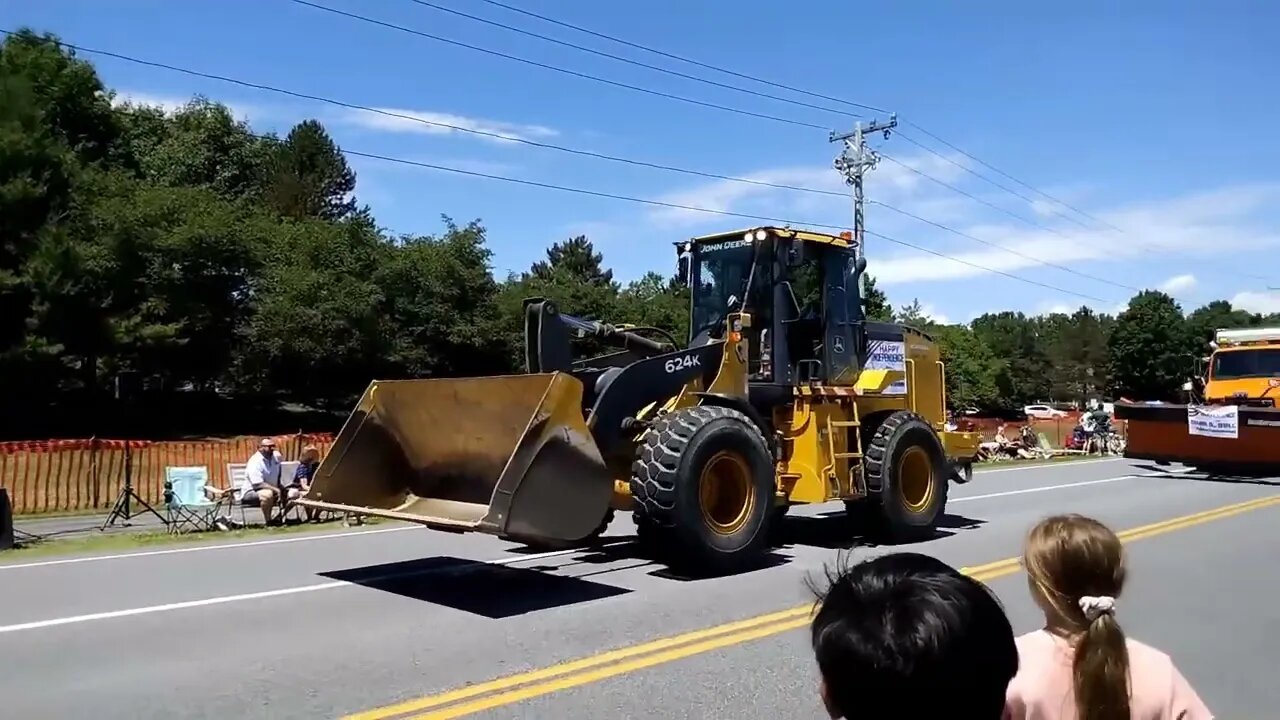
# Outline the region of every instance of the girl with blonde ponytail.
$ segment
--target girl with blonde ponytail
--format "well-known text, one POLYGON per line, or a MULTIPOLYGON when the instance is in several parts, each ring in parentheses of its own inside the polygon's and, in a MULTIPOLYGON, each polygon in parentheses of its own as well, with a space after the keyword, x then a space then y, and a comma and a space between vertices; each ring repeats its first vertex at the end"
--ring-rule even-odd
POLYGON ((1017 638, 1019 671, 1007 689, 1006 718, 1015 720, 1210 720, 1213 716, 1167 655, 1149 646, 1126 637, 1114 614, 1125 580, 1124 547, 1116 535, 1101 522, 1078 515, 1060 515, 1047 518, 1034 526, 1027 537, 1023 559, 1032 595, 1045 615, 1045 627, 1017 638))

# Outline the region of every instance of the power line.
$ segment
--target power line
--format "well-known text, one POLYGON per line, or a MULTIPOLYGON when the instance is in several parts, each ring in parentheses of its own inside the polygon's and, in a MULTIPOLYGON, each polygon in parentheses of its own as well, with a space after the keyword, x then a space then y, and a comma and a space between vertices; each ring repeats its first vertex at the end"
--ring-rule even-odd
MULTIPOLYGON (((755 76, 661 50, 648 46, 530 11, 496 0, 480 0, 488 4, 582 33, 681 62, 796 93, 859 109, 885 114, 889 111, 873 106, 855 102, 755 76)), ((1120 228, 1074 207, 1063 201, 1016 178, 946 141, 917 124, 909 121, 904 122, 939 142, 1009 179, 1068 209, 1118 231, 1123 232, 1120 228)), ((965 169, 1002 189, 1009 190, 971 169, 965 169)))
MULTIPOLYGON (((441 122, 321 96, 291 90, 132 56, 70 43, 62 42, 64 46, 80 52, 107 57, 145 66, 254 89, 409 121, 460 132, 627 164, 732 182, 841 198, 847 197, 844 193, 816 188, 763 181, 649 162, 588 151, 441 122)), ((871 200, 874 204, 941 229, 1031 260, 1036 264, 1059 268, 1080 276, 1128 289, 1137 289, 1115 283, 1041 260, 961 232, 883 202, 871 200)), ((7 30, 0 29, 0 33, 10 34, 7 30)))
POLYGON ((867 202, 967 239, 1007 252, 1032 261, 1036 264, 1056 268, 1075 275, 1116 287, 1140 293, 1141 288, 1109 280, 1105 278, 1082 272, 1066 266, 1040 259, 1005 246, 969 234, 940 223, 876 200, 868 200, 867 202))
MULTIPOLYGON (((1110 223, 1075 207, 1040 190, 997 168, 947 141, 924 128, 910 121, 904 122, 929 137, 954 151, 963 155, 1004 177, 1037 193, 1044 197, 1096 222, 1122 233, 1122 229, 1110 223)), ((974 172, 970 169, 966 168, 970 172, 974 172)))
POLYGON ((1065 234, 976 196, 951 184, 923 172, 912 166, 885 153, 879 152, 880 156, 919 176, 929 180, 956 193, 1036 228, 1070 239, 1065 234))
MULTIPOLYGON (((861 117, 860 114, 827 106, 814 104, 723 83, 635 60, 545 35, 443 6, 426 0, 408 0, 416 4, 477 22, 506 30, 554 44, 677 77, 756 96, 846 116, 861 117)), ((1037 201, 962 164, 905 135, 898 133, 903 139, 986 182, 1032 205, 1037 201)), ((1090 227, 1078 219, 1051 209, 1051 213, 1063 219, 1086 228, 1090 227)), ((937 138, 941 142, 976 161, 982 162, 950 144, 937 138)), ((1060 201, 1053 200, 1059 204, 1083 215, 1089 215, 1060 201)), ((932 137, 936 137, 914 123, 908 123, 932 137)), ((490 3, 512 9, 501 3, 490 3)), ((1115 226, 1103 223, 1119 231, 1115 226)))
POLYGON ((345 17, 411 34, 447 44, 580 78, 659 97, 746 116, 769 120, 795 126, 828 131, 828 127, 807 122, 718 104, 620 82, 517 56, 428 33, 404 26, 302 0, 288 0, 294 3, 345 17))
MULTIPOLYGON (((919 142, 911 137, 899 132, 898 137, 945 161, 1026 202, 1033 205, 1038 201, 1033 198, 1029 197, 991 179, 919 142)), ((1087 229, 1094 229, 1085 223, 1075 218, 1057 211, 1051 208, 1050 212, 1059 217, 1087 229)))
MULTIPOLYGON (((845 193, 803 186, 770 182, 628 158, 536 141, 503 133, 493 132, 442 122, 382 109, 183 67, 124 54, 61 41, 61 45, 80 52, 108 57, 136 64, 254 89, 380 115, 439 128, 583 156, 642 167, 769 188, 844 198, 845 193)), ((1076 275, 1130 290, 1134 288, 1033 257, 960 231, 880 201, 871 200, 873 203, 900 214, 982 244, 997 248, 1032 261, 1036 264, 1061 269, 1076 275)), ((887 159, 902 165, 907 169, 964 195, 968 194, 886 155, 887 159)), ((968 196, 998 210, 1005 210, 973 196, 968 196)), ((14 35, 13 31, 0 29, 1 34, 14 35)))
MULTIPOLYGON (((528 139, 510 134, 483 130, 420 117, 331 98, 197 70, 100 49, 62 42, 64 46, 81 52, 108 57, 144 66, 162 69, 187 75, 336 106, 463 133, 614 162, 707 178, 772 188, 844 198, 845 194, 841 192, 788 184, 771 182, 617 156, 528 139)), ((10 31, 0 29, 0 33, 9 34, 10 31)))
POLYGON ((823 111, 844 116, 861 117, 861 115, 845 110, 800 101, 712 80, 658 66, 566 41, 443 6, 424 0, 408 0, 419 5, 551 43, 650 70, 716 87, 735 91, 759 97, 823 111))
MULTIPOLYGON (((340 151, 347 155, 383 161, 532 187, 666 208, 794 226, 844 230, 844 226, 707 208, 685 204, 624 195, 475 171, 374 153, 349 150, 344 148, 340 151)), ((1096 302, 1107 303, 1111 301, 1058 287, 991 268, 876 232, 865 231, 870 235, 898 245, 939 257, 986 272, 997 274, 1014 280, 1096 302)))
POLYGON ((727 69, 663 51, 556 19, 494 0, 482 0, 480 1, 553 24, 654 54, 755 82, 876 113, 886 114, 890 111, 878 107, 853 102, 808 91, 727 69))

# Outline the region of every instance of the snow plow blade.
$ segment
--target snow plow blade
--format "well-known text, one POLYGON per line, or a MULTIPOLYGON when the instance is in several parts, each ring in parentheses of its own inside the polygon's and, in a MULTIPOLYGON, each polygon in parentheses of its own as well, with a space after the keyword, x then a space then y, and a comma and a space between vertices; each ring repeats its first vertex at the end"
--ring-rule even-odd
POLYGON ((1227 474, 1280 474, 1280 408, 1237 406, 1233 418, 1225 406, 1190 406, 1183 404, 1144 404, 1116 403, 1116 418, 1126 421, 1126 438, 1125 457, 1167 463, 1179 463, 1205 471, 1227 474), (1204 430, 1191 432, 1192 417, 1204 430), (1207 413, 1229 413, 1220 419, 1207 413), (1211 437, 1204 432, 1219 434, 1211 437))
POLYGON ((613 480, 585 423, 581 407, 583 386, 575 377, 558 373, 451 379, 376 381, 370 384, 316 472, 310 491, 297 503, 305 507, 405 520, 452 532, 482 532, 518 540, 574 542, 589 535, 605 516, 612 496, 613 480))

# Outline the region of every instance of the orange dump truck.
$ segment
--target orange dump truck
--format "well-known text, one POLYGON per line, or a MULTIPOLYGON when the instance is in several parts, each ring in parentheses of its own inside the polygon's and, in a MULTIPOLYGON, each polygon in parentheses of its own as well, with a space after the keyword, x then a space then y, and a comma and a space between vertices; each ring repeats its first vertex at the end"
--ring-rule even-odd
MULTIPOLYGON (((1167 463, 1176 462, 1212 473, 1280 475, 1280 327, 1217 331, 1203 384, 1203 402, 1184 404, 1145 403, 1116 403, 1116 417, 1127 421, 1126 457, 1167 463)), ((1191 392, 1193 384, 1188 382, 1183 388, 1191 392)))

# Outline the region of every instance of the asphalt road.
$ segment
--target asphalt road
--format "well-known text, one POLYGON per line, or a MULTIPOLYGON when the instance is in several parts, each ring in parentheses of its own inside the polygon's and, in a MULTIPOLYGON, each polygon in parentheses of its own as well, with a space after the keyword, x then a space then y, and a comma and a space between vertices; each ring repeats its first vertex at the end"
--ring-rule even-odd
MULTIPOLYGON (((805 584, 841 553, 879 553, 896 548, 862 546, 833 505, 795 510, 787 521, 783 542, 764 568, 730 577, 696 580, 679 579, 634 553, 629 517, 618 516, 604 549, 536 554, 487 536, 462 536, 397 526, 188 549, 161 549, 125 556, 0 560, 0 692, 5 716, 76 718, 330 718, 363 712, 367 718, 409 716, 499 718, 676 717, 822 717, 801 615, 793 609, 812 600, 805 584), (493 679, 531 671, 522 684, 493 679), (693 632, 679 644, 661 639, 693 632)), ((1280 504, 1251 506, 1142 531, 1130 542, 1131 578, 1119 619, 1133 635, 1170 652, 1219 717, 1269 717, 1280 697, 1268 669, 1280 666, 1280 612, 1274 609, 1280 574, 1263 554, 1280 544, 1280 504)), ((1108 460, 979 472, 971 484, 952 487, 947 519, 937 539, 909 546, 975 572, 999 592, 1019 632, 1034 629, 1037 619, 1022 577, 1007 566, 980 567, 1015 555, 1027 527, 1044 514, 1071 510, 1093 515, 1121 531, 1280 494, 1280 480, 1232 482, 1186 477, 1128 461, 1108 460)))

